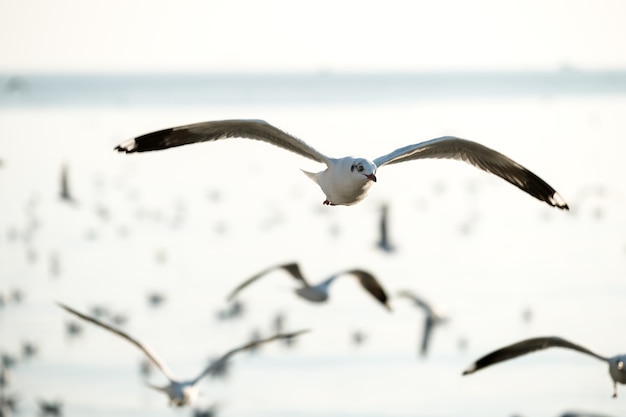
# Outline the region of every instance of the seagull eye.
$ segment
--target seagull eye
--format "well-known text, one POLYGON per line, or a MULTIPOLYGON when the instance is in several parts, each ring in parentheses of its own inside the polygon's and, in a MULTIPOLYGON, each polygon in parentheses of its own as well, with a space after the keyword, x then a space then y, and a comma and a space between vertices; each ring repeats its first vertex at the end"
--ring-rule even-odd
POLYGON ((361 172, 363 171, 364 167, 362 165, 358 165, 357 168, 358 171, 361 172))

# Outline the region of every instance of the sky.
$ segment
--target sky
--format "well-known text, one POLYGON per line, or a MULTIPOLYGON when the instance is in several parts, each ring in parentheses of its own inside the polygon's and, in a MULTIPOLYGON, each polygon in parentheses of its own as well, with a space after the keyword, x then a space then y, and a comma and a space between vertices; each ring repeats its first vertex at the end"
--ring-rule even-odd
POLYGON ((211 0, 0 0, 0 72, 272 72, 363 71, 551 70, 563 68, 594 69, 626 69, 626 0, 536 0, 514 1, 492 0, 385 1, 339 0, 211 0))

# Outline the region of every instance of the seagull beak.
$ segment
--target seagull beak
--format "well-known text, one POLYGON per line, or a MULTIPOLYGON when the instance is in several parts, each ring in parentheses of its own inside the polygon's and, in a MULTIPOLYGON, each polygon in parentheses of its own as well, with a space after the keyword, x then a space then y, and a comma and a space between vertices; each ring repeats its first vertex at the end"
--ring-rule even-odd
POLYGON ((377 180, 376 176, 372 173, 373 174, 369 174, 365 175, 368 179, 374 182, 377 182, 377 180))

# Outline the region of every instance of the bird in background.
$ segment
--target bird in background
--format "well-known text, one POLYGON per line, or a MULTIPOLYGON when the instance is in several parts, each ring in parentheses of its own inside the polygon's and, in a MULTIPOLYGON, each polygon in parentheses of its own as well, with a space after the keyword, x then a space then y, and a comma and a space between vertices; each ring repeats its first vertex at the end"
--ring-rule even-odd
POLYGON ((419 353, 422 356, 427 356, 429 345, 431 343, 432 333, 435 327, 446 322, 448 319, 444 316, 431 304, 421 297, 420 297, 410 290, 401 290, 396 295, 401 298, 406 298, 412 301, 414 305, 423 310, 425 314, 425 316, 422 337, 419 353))
POLYGON ((169 381, 167 385, 161 386, 147 384, 148 387, 164 393, 168 396, 170 405, 180 407, 192 404, 198 398, 199 394, 198 384, 204 377, 209 375, 217 369, 224 367, 226 362, 234 355, 245 350, 252 349, 264 343, 289 337, 294 337, 308 331, 306 330, 285 334, 277 334, 267 338, 246 343, 225 353, 218 359, 213 362, 199 373, 195 378, 187 380, 180 380, 174 376, 167 366, 152 349, 126 333, 99 320, 81 313, 59 302, 58 305, 70 313, 82 319, 92 323, 116 334, 127 340, 141 350, 146 356, 162 373, 169 381))
POLYGON ((229 301, 235 298, 239 292, 260 278, 268 274, 277 270, 283 270, 303 285, 295 290, 295 294, 309 301, 318 303, 325 302, 329 299, 329 287, 339 277, 348 275, 356 277, 361 286, 389 311, 390 309, 387 294, 378 281, 373 275, 366 271, 358 269, 345 270, 335 274, 315 285, 311 285, 302 273, 297 263, 289 263, 269 267, 256 274, 239 285, 234 289, 228 297, 229 301))
POLYGON ((377 171, 380 167, 406 161, 431 158, 440 159, 453 159, 467 162, 480 169, 500 177, 538 199, 560 209, 568 209, 568 206, 560 195, 542 179, 521 165, 501 153, 475 142, 451 136, 442 137, 406 146, 372 160, 360 157, 352 157, 332 158, 318 151, 301 140, 262 120, 223 120, 205 122, 169 128, 153 132, 122 142, 113 149, 125 153, 133 153, 160 150, 201 142, 211 142, 223 139, 240 137, 262 141, 290 151, 309 159, 326 165, 326 169, 317 173, 302 171, 321 188, 326 198, 322 203, 326 205, 353 205, 364 199, 373 183, 377 181, 377 171))
POLYGON ((540 337, 528 339, 509 345, 494 351, 480 358, 464 371, 462 375, 467 375, 494 364, 511 359, 533 352, 553 347, 560 347, 574 350, 594 357, 608 363, 609 367, 609 373, 613 381, 614 388, 613 397, 617 397, 617 383, 626 384, 626 354, 618 355, 611 357, 605 357, 597 354, 577 344, 571 342, 559 337, 551 336, 553 337, 540 337))
POLYGON ((69 181, 69 167, 65 164, 61 166, 60 183, 60 189, 59 196, 61 200, 70 203, 75 203, 76 201, 70 190, 69 181))
POLYGON ((389 223, 388 219, 389 215, 389 207, 387 204, 383 204, 380 208, 379 233, 380 237, 378 243, 377 241, 377 246, 382 250, 389 253, 394 251, 395 249, 389 238, 389 223))

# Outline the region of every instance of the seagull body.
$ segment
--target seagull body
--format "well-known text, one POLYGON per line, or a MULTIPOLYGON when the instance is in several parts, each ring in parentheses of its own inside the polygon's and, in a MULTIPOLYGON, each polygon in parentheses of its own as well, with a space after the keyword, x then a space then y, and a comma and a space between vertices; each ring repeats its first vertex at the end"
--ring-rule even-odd
POLYGON ((613 381, 614 389, 613 397, 617 397, 617 383, 626 384, 626 354, 609 357, 605 357, 597 354, 581 346, 558 337, 539 337, 524 340, 504 347, 488 354, 479 359, 463 372, 463 375, 470 374, 488 366, 532 352, 545 349, 552 347, 559 347, 571 349, 589 355, 606 362, 609 364, 609 373, 613 381))
POLYGON ((156 366, 169 381, 168 385, 160 386, 146 384, 151 388, 164 393, 168 396, 170 405, 179 406, 185 406, 193 403, 199 395, 198 382, 203 378, 213 373, 225 364, 231 356, 239 352, 257 347, 258 345, 278 339, 290 338, 305 332, 301 331, 287 334, 277 334, 271 337, 244 344, 227 352, 203 370, 199 375, 192 379, 183 381, 177 379, 157 354, 146 345, 133 338, 124 332, 94 318, 83 314, 65 305, 58 303, 62 308, 82 319, 97 325, 118 335, 132 343, 142 351, 150 362, 156 366))
POLYGON ((539 177, 519 164, 500 153, 475 142, 450 136, 443 137, 403 147, 390 153, 371 160, 353 157, 333 158, 326 156, 301 140, 261 120, 224 120, 205 122, 170 128, 146 134, 123 142, 114 149, 120 152, 130 153, 159 150, 201 142, 207 142, 236 137, 258 140, 280 147, 312 160, 326 165, 326 169, 316 173, 302 171, 319 185, 326 197, 323 203, 327 205, 353 205, 364 199, 373 182, 377 181, 376 172, 379 167, 400 162, 425 158, 454 159, 468 162, 478 168, 498 176, 547 204, 563 209, 568 209, 567 205, 558 193, 539 177))
POLYGON ((403 290, 398 293, 398 296, 410 299, 418 307, 424 310, 425 314, 425 318, 423 330, 422 341, 420 348, 420 355, 424 357, 427 353, 432 334, 434 327, 447 321, 447 318, 445 317, 439 312, 429 303, 422 298, 417 296, 416 294, 408 290, 403 290))
POLYGON ((304 277, 297 263, 289 263, 270 267, 258 273, 245 281, 234 289, 227 299, 230 301, 243 289, 258 279, 276 270, 284 270, 291 276, 302 284, 302 287, 296 289, 295 293, 301 297, 309 301, 319 303, 327 301, 329 297, 329 287, 337 278, 343 275, 352 275, 356 277, 363 288, 368 292, 389 310, 390 308, 387 302, 388 298, 384 290, 373 275, 368 272, 358 269, 349 270, 343 271, 333 275, 316 285, 311 285, 304 277))

